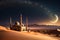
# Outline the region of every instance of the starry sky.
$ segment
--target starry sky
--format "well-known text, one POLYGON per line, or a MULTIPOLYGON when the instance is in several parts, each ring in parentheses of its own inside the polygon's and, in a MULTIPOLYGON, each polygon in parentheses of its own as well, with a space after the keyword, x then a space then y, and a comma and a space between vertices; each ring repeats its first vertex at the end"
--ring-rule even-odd
POLYGON ((56 14, 56 16, 57 14, 59 19, 57 23, 54 24, 60 24, 60 20, 59 22, 60 18, 60 0, 0 0, 0 25, 8 25, 9 24, 9 20, 11 16, 13 23, 16 21, 19 21, 20 14, 24 15, 23 16, 23 23, 27 22, 26 21, 26 15, 28 17, 29 23, 30 24, 48 24, 50 23, 53 24, 49 21, 52 21, 54 19, 55 20, 56 19, 54 15, 56 14), (53 17, 50 16, 53 15, 53 17))

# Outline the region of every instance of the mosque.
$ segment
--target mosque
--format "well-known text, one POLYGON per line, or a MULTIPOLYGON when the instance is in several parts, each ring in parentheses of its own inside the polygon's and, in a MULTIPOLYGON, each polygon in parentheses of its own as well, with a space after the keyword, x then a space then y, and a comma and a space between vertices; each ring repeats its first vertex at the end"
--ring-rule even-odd
POLYGON ((16 21, 14 25, 12 25, 12 19, 10 17, 10 28, 11 30, 20 31, 26 31, 27 29, 28 23, 26 19, 26 27, 22 22, 22 13, 20 16, 20 22, 16 21))

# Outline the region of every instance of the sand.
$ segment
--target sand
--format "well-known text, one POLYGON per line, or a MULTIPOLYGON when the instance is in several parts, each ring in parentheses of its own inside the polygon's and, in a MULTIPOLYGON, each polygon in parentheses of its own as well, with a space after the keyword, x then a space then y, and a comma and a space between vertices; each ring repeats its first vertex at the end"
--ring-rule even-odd
POLYGON ((5 27, 0 26, 0 40, 60 40, 60 39, 54 37, 50 37, 50 36, 39 33, 33 32, 22 31, 22 32, 15 31, 6 29, 5 27))

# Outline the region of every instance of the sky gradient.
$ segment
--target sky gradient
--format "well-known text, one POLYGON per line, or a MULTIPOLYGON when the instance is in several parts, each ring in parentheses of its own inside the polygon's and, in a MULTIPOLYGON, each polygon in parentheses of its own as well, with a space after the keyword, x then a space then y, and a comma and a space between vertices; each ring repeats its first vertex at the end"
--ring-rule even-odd
POLYGON ((20 14, 24 15, 23 16, 23 22, 24 24, 26 20, 26 16, 28 16, 29 24, 48 24, 50 23, 53 24, 49 21, 55 20, 55 15, 54 17, 55 14, 58 15, 59 20, 58 21, 58 22, 54 24, 60 24, 60 20, 59 22, 60 18, 60 0, 0 0, 0 25, 5 25, 9 24, 9 18, 12 17, 13 21, 13 22, 18 21, 19 21, 20 14), (52 14, 52 19, 51 17, 52 14))

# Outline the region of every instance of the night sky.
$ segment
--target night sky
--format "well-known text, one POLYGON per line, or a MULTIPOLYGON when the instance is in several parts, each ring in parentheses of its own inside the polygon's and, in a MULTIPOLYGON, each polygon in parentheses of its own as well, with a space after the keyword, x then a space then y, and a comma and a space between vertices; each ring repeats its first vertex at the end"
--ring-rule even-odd
POLYGON ((59 21, 58 19, 57 23, 54 24, 60 24, 60 20, 59 22, 60 18, 60 0, 0 0, 0 25, 8 25, 9 23, 9 18, 11 17, 14 24, 15 21, 19 21, 20 14, 24 15, 23 16, 23 23, 25 23, 26 19, 26 15, 28 17, 29 23, 30 24, 45 24, 43 23, 47 24, 49 23, 53 24, 49 21, 52 21, 54 19, 55 20, 56 19, 54 15, 56 15, 54 14, 58 15, 59 21), (53 17, 50 16, 53 15, 53 17))

